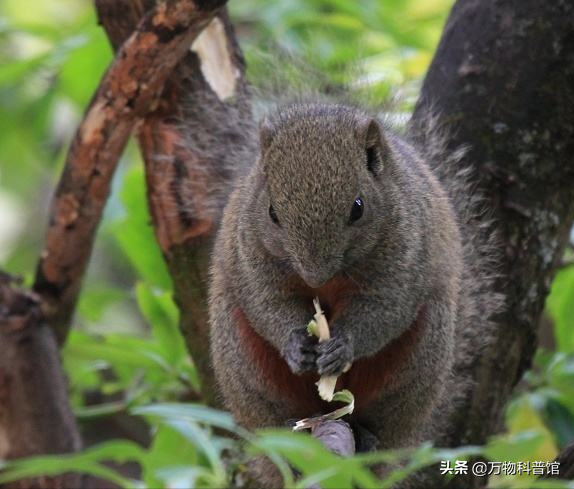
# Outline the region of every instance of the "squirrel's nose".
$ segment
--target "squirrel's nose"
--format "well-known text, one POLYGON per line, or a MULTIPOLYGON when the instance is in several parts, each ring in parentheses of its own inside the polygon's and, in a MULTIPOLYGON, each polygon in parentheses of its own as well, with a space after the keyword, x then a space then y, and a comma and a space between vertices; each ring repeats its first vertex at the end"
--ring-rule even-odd
POLYGON ((321 271, 317 270, 311 270, 303 269, 299 267, 298 274, 308 286, 315 289, 320 287, 330 280, 334 274, 329 270, 325 270, 321 271))

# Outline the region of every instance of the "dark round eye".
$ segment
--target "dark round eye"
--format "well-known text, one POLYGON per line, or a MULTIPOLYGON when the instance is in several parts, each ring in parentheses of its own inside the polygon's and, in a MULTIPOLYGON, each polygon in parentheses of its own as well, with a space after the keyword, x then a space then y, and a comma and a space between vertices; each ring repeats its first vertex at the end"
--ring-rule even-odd
POLYGON ((279 225, 279 221, 275 211, 272 205, 270 205, 269 208, 269 215, 271 219, 274 224, 279 225))
POLYGON ((359 197, 357 197, 354 202, 351 211, 350 216, 350 220, 349 218, 350 223, 356 222, 358 220, 362 217, 364 209, 364 204, 363 200, 359 197))

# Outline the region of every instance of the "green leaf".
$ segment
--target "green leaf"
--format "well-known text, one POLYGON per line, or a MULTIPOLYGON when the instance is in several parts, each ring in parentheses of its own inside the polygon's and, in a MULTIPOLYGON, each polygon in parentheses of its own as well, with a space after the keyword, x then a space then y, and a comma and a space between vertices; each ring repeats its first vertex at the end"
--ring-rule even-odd
POLYGON ((148 208, 145 196, 145 186, 143 170, 140 166, 133 166, 125 176, 121 193, 121 199, 125 207, 125 216, 110 225, 110 229, 123 252, 139 275, 148 283, 164 290, 171 290, 171 280, 151 226, 151 219, 147 210, 148 208))
POLYGON ((187 487, 225 487, 227 483, 227 472, 222 460, 222 451, 231 447, 233 443, 211 433, 211 426, 217 426, 232 430, 236 427, 228 414, 220 412, 198 405, 157 404, 138 408, 131 410, 135 414, 142 414, 154 419, 160 424, 144 469, 147 484, 152 487, 157 486, 173 487, 175 477, 180 485, 187 479, 187 487), (199 423, 208 425, 202 428, 199 423))
POLYGON ((209 466, 216 478, 222 481, 225 479, 225 467, 221 459, 221 451, 225 446, 219 442, 218 438, 204 428, 200 427, 197 423, 185 420, 164 420, 165 426, 169 426, 183 437, 186 441, 194 446, 206 456, 209 466))
POLYGON ((568 408, 571 413, 574 413, 574 354, 567 355, 562 353, 557 353, 552 356, 552 359, 545 370, 545 377, 552 391, 552 396, 558 400, 563 405, 568 408))
POLYGON ((158 342, 163 354, 164 358, 174 366, 179 366, 180 363, 188 361, 188 356, 185 344, 181 333, 178 326, 178 311, 172 299, 170 292, 161 292, 157 290, 153 290, 149 285, 143 282, 138 282, 136 289, 137 302, 141 312, 150 325, 154 337, 158 342))
POLYGON ((531 454, 535 452, 541 445, 544 441, 544 436, 537 431, 524 431, 512 436, 505 436, 493 437, 484 449, 485 454, 488 459, 496 461, 503 461, 516 462, 528 460, 531 454))
POLYGON ((307 332, 310 336, 314 336, 319 337, 318 328, 317 322, 313 319, 308 323, 307 328, 307 332))
POLYGON ((76 45, 66 56, 65 62, 59 71, 59 81, 61 85, 61 90, 80 107, 85 107, 92 96, 112 59, 111 48, 103 30, 98 26, 88 24, 81 36, 85 41, 76 45))
POLYGON ((425 443, 414 449, 399 449, 380 451, 356 455, 354 459, 364 467, 370 465, 380 463, 388 464, 397 468, 391 471, 383 481, 379 481, 376 487, 383 489, 394 487, 397 483, 421 469, 444 460, 465 460, 471 457, 483 454, 483 448, 475 446, 466 446, 453 449, 441 449, 433 448, 429 443, 425 443))
POLYGON ((143 472, 144 480, 148 487, 172 487, 167 484, 167 481, 159 472, 166 469, 183 465, 195 466, 199 463, 199 459, 196 447, 189 443, 179 433, 169 426, 160 425, 155 432, 152 443, 143 465, 143 472))
POLYGON ((85 334, 81 340, 80 335, 76 335, 73 342, 66 346, 67 353, 78 357, 104 360, 115 367, 119 367, 123 365, 134 368, 138 368, 171 372, 171 367, 162 357, 157 351, 156 347, 148 341, 132 337, 116 335, 107 335, 104 337, 97 337, 85 334))
POLYGON ((0 88, 18 83, 25 77, 41 68, 48 59, 48 55, 42 54, 34 57, 18 61, 14 61, 0 65, 0 88))
POLYGON ((137 407, 131 410, 132 414, 161 418, 165 420, 186 420, 204 424, 220 428, 236 434, 243 437, 251 437, 248 433, 236 424, 231 414, 198 404, 170 403, 158 403, 145 406, 137 407))
POLYGON ((546 400, 546 401, 543 411, 543 417, 546 424, 551 430, 556 440, 559 449, 564 449, 574 438, 574 414, 561 403, 557 400, 550 398, 546 400))
POLYGON ((570 266, 559 271, 556 276, 552 284, 551 292, 546 301, 546 306, 555 323, 554 328, 558 349, 563 352, 570 353, 574 353, 574 313, 574 266, 570 266))
POLYGON ((333 402, 342 402, 348 404, 354 403, 354 397, 352 393, 348 390, 344 389, 336 392, 333 397, 333 402))
POLYGON ((127 298, 127 291, 114 287, 109 284, 99 284, 101 285, 86 284, 79 299, 78 307, 78 311, 82 318, 89 321, 94 322, 100 321, 106 309, 111 305, 127 298))
POLYGON ((33 457, 7 462, 0 476, 0 485, 25 478, 44 476, 53 476, 69 472, 90 474, 108 480, 126 488, 136 487, 136 483, 122 476, 117 472, 102 465, 106 461, 112 461, 119 464, 130 462, 140 462, 144 459, 145 451, 139 446, 133 442, 117 440, 101 444, 76 454, 33 457))
POLYGON ((188 465, 182 466, 176 466, 172 465, 156 470, 157 480, 164 481, 162 485, 154 484, 148 487, 165 487, 171 489, 178 489, 201 488, 203 487, 216 489, 226 487, 230 487, 229 481, 225 480, 223 483, 217 479, 214 479, 212 472, 207 468, 200 466, 192 466, 188 465))
MULTIPOLYGON (((336 475, 338 470, 336 467, 330 467, 326 469, 321 471, 315 472, 303 478, 297 482, 296 487, 298 489, 305 489, 314 485, 319 485, 330 478, 336 475)), ((352 487, 349 485, 349 489, 352 487)))
POLYGON ((284 458, 295 468, 307 477, 320 473, 326 474, 334 469, 327 478, 323 479, 321 486, 325 489, 347 488, 352 486, 352 475, 345 464, 345 460, 329 451, 317 440, 306 434, 289 432, 284 430, 259 430, 257 439, 253 441, 249 451, 256 453, 273 454, 284 458))

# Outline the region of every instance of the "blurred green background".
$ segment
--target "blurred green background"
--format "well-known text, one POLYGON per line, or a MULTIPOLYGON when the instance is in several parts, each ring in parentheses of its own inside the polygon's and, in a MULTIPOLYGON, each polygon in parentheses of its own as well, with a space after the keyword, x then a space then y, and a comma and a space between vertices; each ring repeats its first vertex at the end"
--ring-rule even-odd
MULTIPOLYGON (((137 150, 132 143, 126 151, 114 183, 83 290, 74 329, 62 355, 70 382, 73 406, 90 443, 112 438, 132 441, 111 443, 109 450, 93 454, 85 470, 104 459, 137 461, 144 469, 142 485, 218 487, 226 479, 221 457, 233 442, 214 435, 210 426, 230 422, 224 417, 214 419, 192 410, 180 415, 192 424, 178 426, 168 408, 185 410, 185 405, 173 404, 190 398, 199 380, 177 331, 177 310, 171 299, 170 279, 152 234, 145 199, 142 168, 137 150), (150 410, 146 423, 130 415, 144 406, 150 410)), ((84 0, 1 0, 0 5, 0 269, 23 276, 30 285, 42 241, 51 193, 57 180, 69 142, 87 104, 112 56, 104 32, 97 25, 91 2, 84 0)), ((334 83, 344 83, 379 100, 400 100, 395 106, 399 115, 408 115, 439 38, 452 0, 397 0, 350 2, 343 0, 231 0, 229 9, 248 62, 250 80, 264 86, 270 71, 267 62, 271 52, 287 52, 334 83)), ((485 452, 491 460, 549 461, 574 435, 574 265, 565 265, 554 280, 543 325, 535 366, 522 381, 506 414, 507 433, 493 440, 485 452)), ((313 441, 289 438, 262 437, 262 451, 274 450, 295 465, 293 447, 313 441)), ((525 483, 525 475, 492 479, 491 487, 518 487, 525 483)), ((309 470, 319 470, 329 458, 324 458, 309 470)), ((574 258, 568 251, 564 263, 574 258)), ((124 486, 130 481, 115 479, 124 486)))

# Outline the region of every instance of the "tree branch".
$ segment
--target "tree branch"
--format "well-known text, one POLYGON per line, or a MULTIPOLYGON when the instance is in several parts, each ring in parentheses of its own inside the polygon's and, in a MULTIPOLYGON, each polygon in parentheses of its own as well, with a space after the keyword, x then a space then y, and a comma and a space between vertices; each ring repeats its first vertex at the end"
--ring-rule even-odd
MULTIPOLYGON (((253 132, 248 90, 244 77, 244 62, 226 13, 221 11, 211 22, 175 70, 155 110, 147 115, 139 129, 138 138, 145 162, 149 204, 158 241, 166 259, 174 284, 175 298, 181 313, 180 324, 189 350, 199 371, 202 381, 202 394, 206 402, 214 404, 215 381, 209 363, 207 312, 207 274, 211 242, 223 209, 235 170, 228 163, 229 156, 253 151, 249 137, 253 132)), ((150 0, 96 0, 99 19, 112 43, 116 48, 137 23, 142 12, 154 2, 150 0)))
MULTIPOLYGON (((513 388, 529 365, 536 347, 537 326, 555 269, 565 247, 574 214, 574 167, 571 162, 574 150, 574 6, 569 1, 541 2, 534 0, 458 0, 449 17, 438 49, 425 80, 413 118, 413 126, 422 125, 430 112, 438 112, 441 123, 450 128, 449 148, 470 147, 465 160, 474 170, 474 180, 484 190, 500 234, 504 279, 497 285, 507 295, 507 307, 487 348, 475 360, 472 372, 476 385, 449 421, 449 428, 441 440, 445 445, 480 444, 501 428, 502 415, 513 388)), ((456 483, 467 488, 486 484, 483 478, 456 483)))
MULTIPOLYGON (((0 273, 0 459, 12 459, 33 455, 70 453, 80 449, 81 441, 74 417, 68 403, 67 387, 60 365, 57 346, 53 333, 42 318, 38 299, 35 295, 12 287, 13 278, 0 273)), ((70 474, 56 477, 45 477, 14 484, 18 488, 80 487, 81 479, 78 475, 70 474)))
POLYGON ((122 151, 137 119, 143 116, 156 104, 165 82, 174 67, 189 49, 192 42, 213 17, 224 1, 165 0, 146 15, 135 32, 124 44, 102 80, 71 145, 64 170, 52 204, 44 249, 38 265, 34 289, 42 299, 42 310, 61 343, 66 338, 84 272, 90 256, 94 238, 109 191, 111 179, 122 151))
POLYGON ((542 478, 555 478, 567 480, 574 480, 574 441, 566 447, 563 450, 558 456, 555 461, 559 463, 559 471, 558 475, 553 476, 549 475, 542 478))

